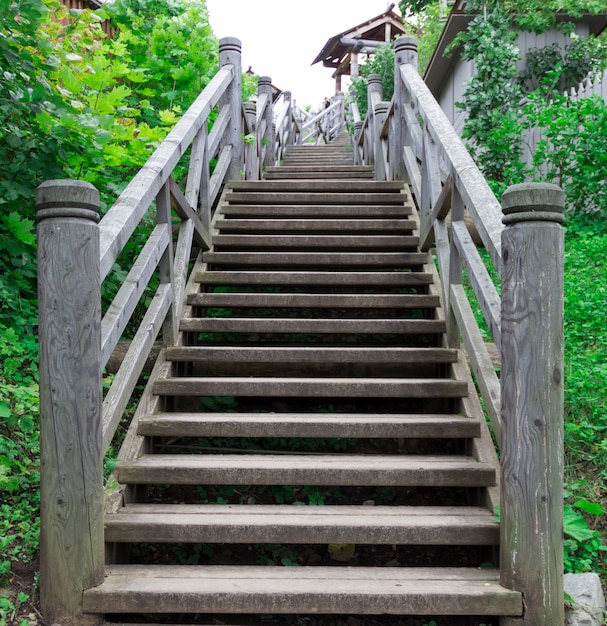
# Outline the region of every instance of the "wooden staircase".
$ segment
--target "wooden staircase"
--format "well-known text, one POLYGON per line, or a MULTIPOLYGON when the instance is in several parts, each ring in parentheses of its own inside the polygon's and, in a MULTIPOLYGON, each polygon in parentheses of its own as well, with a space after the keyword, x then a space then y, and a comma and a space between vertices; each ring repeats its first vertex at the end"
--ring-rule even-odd
POLYGON ((192 273, 178 344, 163 351, 135 423, 144 454, 118 464, 116 479, 125 486, 125 506, 106 516, 107 574, 103 584, 84 593, 85 612, 103 614, 109 622, 135 618, 185 624, 378 624, 424 624, 413 616, 440 619, 439 624, 474 624, 522 614, 521 595, 500 586, 497 559, 499 527, 493 516, 498 481, 495 453, 462 352, 447 346, 444 314, 432 256, 418 250, 418 218, 409 190, 400 182, 374 182, 372 168, 352 166, 352 149, 343 145, 290 147, 280 168, 268 168, 265 181, 233 182, 225 190, 213 222, 213 249, 199 257, 192 273))

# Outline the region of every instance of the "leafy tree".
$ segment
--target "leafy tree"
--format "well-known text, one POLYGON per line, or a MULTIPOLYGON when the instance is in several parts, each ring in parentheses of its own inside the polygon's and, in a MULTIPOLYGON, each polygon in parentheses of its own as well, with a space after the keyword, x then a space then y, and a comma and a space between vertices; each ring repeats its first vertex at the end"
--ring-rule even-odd
POLYGON ((385 44, 377 47, 374 54, 360 67, 360 77, 353 81, 353 88, 361 116, 365 118, 368 108, 367 87, 368 81, 368 77, 372 74, 377 74, 381 76, 382 80, 382 100, 390 101, 394 92, 394 61, 395 55, 391 44, 385 44))

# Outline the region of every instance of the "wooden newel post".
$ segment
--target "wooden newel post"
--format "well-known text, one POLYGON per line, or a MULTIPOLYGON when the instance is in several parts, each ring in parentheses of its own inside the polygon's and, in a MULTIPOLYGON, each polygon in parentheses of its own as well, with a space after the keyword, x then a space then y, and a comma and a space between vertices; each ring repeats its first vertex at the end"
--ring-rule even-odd
POLYGON ((365 137, 366 147, 369 159, 368 165, 374 165, 375 161, 375 126, 374 122, 375 104, 381 102, 382 86, 382 79, 380 75, 376 74, 371 74, 368 78, 367 90, 368 102, 368 112, 367 116, 369 121, 368 128, 368 139, 365 137))
POLYGON ((256 107, 255 103, 249 102, 243 103, 243 109, 249 131, 255 138, 255 142, 251 143, 249 138, 245 138, 245 180, 259 180, 260 177, 259 173, 260 169, 258 159, 258 148, 256 144, 256 107))
POLYGON ((82 590, 99 585, 104 577, 103 476, 102 423, 100 253, 99 248, 99 193, 90 183, 70 180, 56 180, 43 183, 37 190, 36 203, 37 210, 40 386, 41 536, 40 594, 43 614, 47 623, 59 623, 63 626, 78 626, 100 623, 99 617, 82 615, 82 590))
POLYGON ((265 123, 265 127, 263 137, 261 138, 262 146, 260 147, 263 160, 262 166, 274 166, 274 153, 275 141, 273 121, 273 103, 272 82, 270 77, 266 76, 260 76, 258 82, 258 95, 266 94, 267 98, 267 104, 263 116, 265 123))
POLYGON ((563 570, 563 298, 564 233, 561 224, 563 219, 564 195, 560 188, 552 184, 527 183, 513 186, 506 191, 502 199, 504 229, 502 236, 502 331, 501 410, 502 428, 501 451, 501 582, 505 587, 522 592, 525 611, 522 619, 501 621, 500 625, 551 626, 564 623, 563 570))
POLYGON ((407 120, 405 112, 406 96, 402 79, 400 73, 400 66, 406 64, 412 64, 417 70, 418 64, 418 42, 416 38, 409 36, 401 36, 394 41, 395 52, 394 85, 394 132, 391 138, 391 144, 392 156, 390 160, 390 180, 406 180, 407 176, 403 156, 404 145, 410 145, 411 141, 407 131, 407 120))
POLYGON ((386 171, 382 149, 382 143, 381 132, 385 122, 390 103, 383 101, 376 103, 374 109, 374 150, 375 180, 386 180, 386 171))
POLYGON ((230 85, 220 100, 220 105, 230 104, 230 121, 221 144, 221 150, 226 145, 232 145, 232 159, 226 175, 226 181, 242 179, 244 174, 244 149, 242 111, 242 95, 241 86, 242 80, 241 57, 241 43, 239 39, 231 37, 227 37, 220 40, 219 45, 219 66, 234 65, 234 75, 230 85))

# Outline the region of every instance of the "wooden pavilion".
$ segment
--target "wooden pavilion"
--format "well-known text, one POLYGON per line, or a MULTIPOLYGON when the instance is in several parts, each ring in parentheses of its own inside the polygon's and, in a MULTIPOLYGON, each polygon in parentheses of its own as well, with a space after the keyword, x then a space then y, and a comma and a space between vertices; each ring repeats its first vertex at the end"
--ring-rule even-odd
POLYGON ((349 75, 353 78, 358 77, 358 68, 359 54, 372 54, 379 45, 391 41, 405 32, 402 18, 393 11, 395 4, 391 3, 385 12, 332 37, 328 40, 311 65, 322 62, 325 67, 335 68, 334 76, 336 83, 336 94, 342 90, 342 75, 349 75))

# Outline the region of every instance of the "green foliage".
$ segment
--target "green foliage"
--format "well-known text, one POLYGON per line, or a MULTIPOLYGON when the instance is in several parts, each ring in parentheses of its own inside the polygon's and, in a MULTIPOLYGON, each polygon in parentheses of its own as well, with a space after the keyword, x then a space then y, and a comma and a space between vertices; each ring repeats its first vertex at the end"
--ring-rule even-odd
POLYGON ((365 63, 360 66, 360 77, 352 82, 360 112, 362 119, 366 116, 368 109, 367 87, 368 77, 372 74, 378 74, 382 79, 382 100, 387 101, 391 101, 394 91, 394 61, 395 55, 391 44, 384 44, 376 48, 374 55, 369 58, 365 63))
POLYGON ((508 183, 519 182, 522 178, 522 166, 521 161, 522 147, 521 128, 519 120, 519 103, 522 97, 521 87, 517 79, 516 63, 519 57, 515 35, 500 8, 495 8, 488 16, 478 15, 473 19, 465 36, 462 58, 467 61, 474 61, 476 72, 468 84, 459 106, 467 111, 468 116, 462 137, 471 140, 469 148, 486 176, 497 183, 508 183))
MULTIPOLYGON (((217 66, 218 44, 209 26, 204 0, 146 0, 106 2, 102 11, 70 11, 56 0, 0 0, 0 161, 0 271, 0 531, 3 559, 0 563, 0 579, 8 576, 11 559, 25 559, 36 550, 38 539, 38 405, 36 258, 33 199, 36 188, 43 180, 68 177, 86 179, 100 188, 103 210, 111 205, 120 191, 210 79, 217 66), (111 40, 105 36, 100 23, 109 16, 118 32, 111 40)), ((137 237, 125 254, 132 256, 139 245, 137 237)), ((109 289, 115 287, 115 277, 105 282, 109 289)))
POLYGON ((573 506, 566 505, 564 509, 564 529, 565 541, 564 567, 566 573, 581 573, 601 570, 600 564, 607 547, 602 540, 601 533, 597 530, 590 528, 587 520, 582 512, 591 517, 604 515, 605 511, 600 504, 581 499, 575 502, 573 506))

